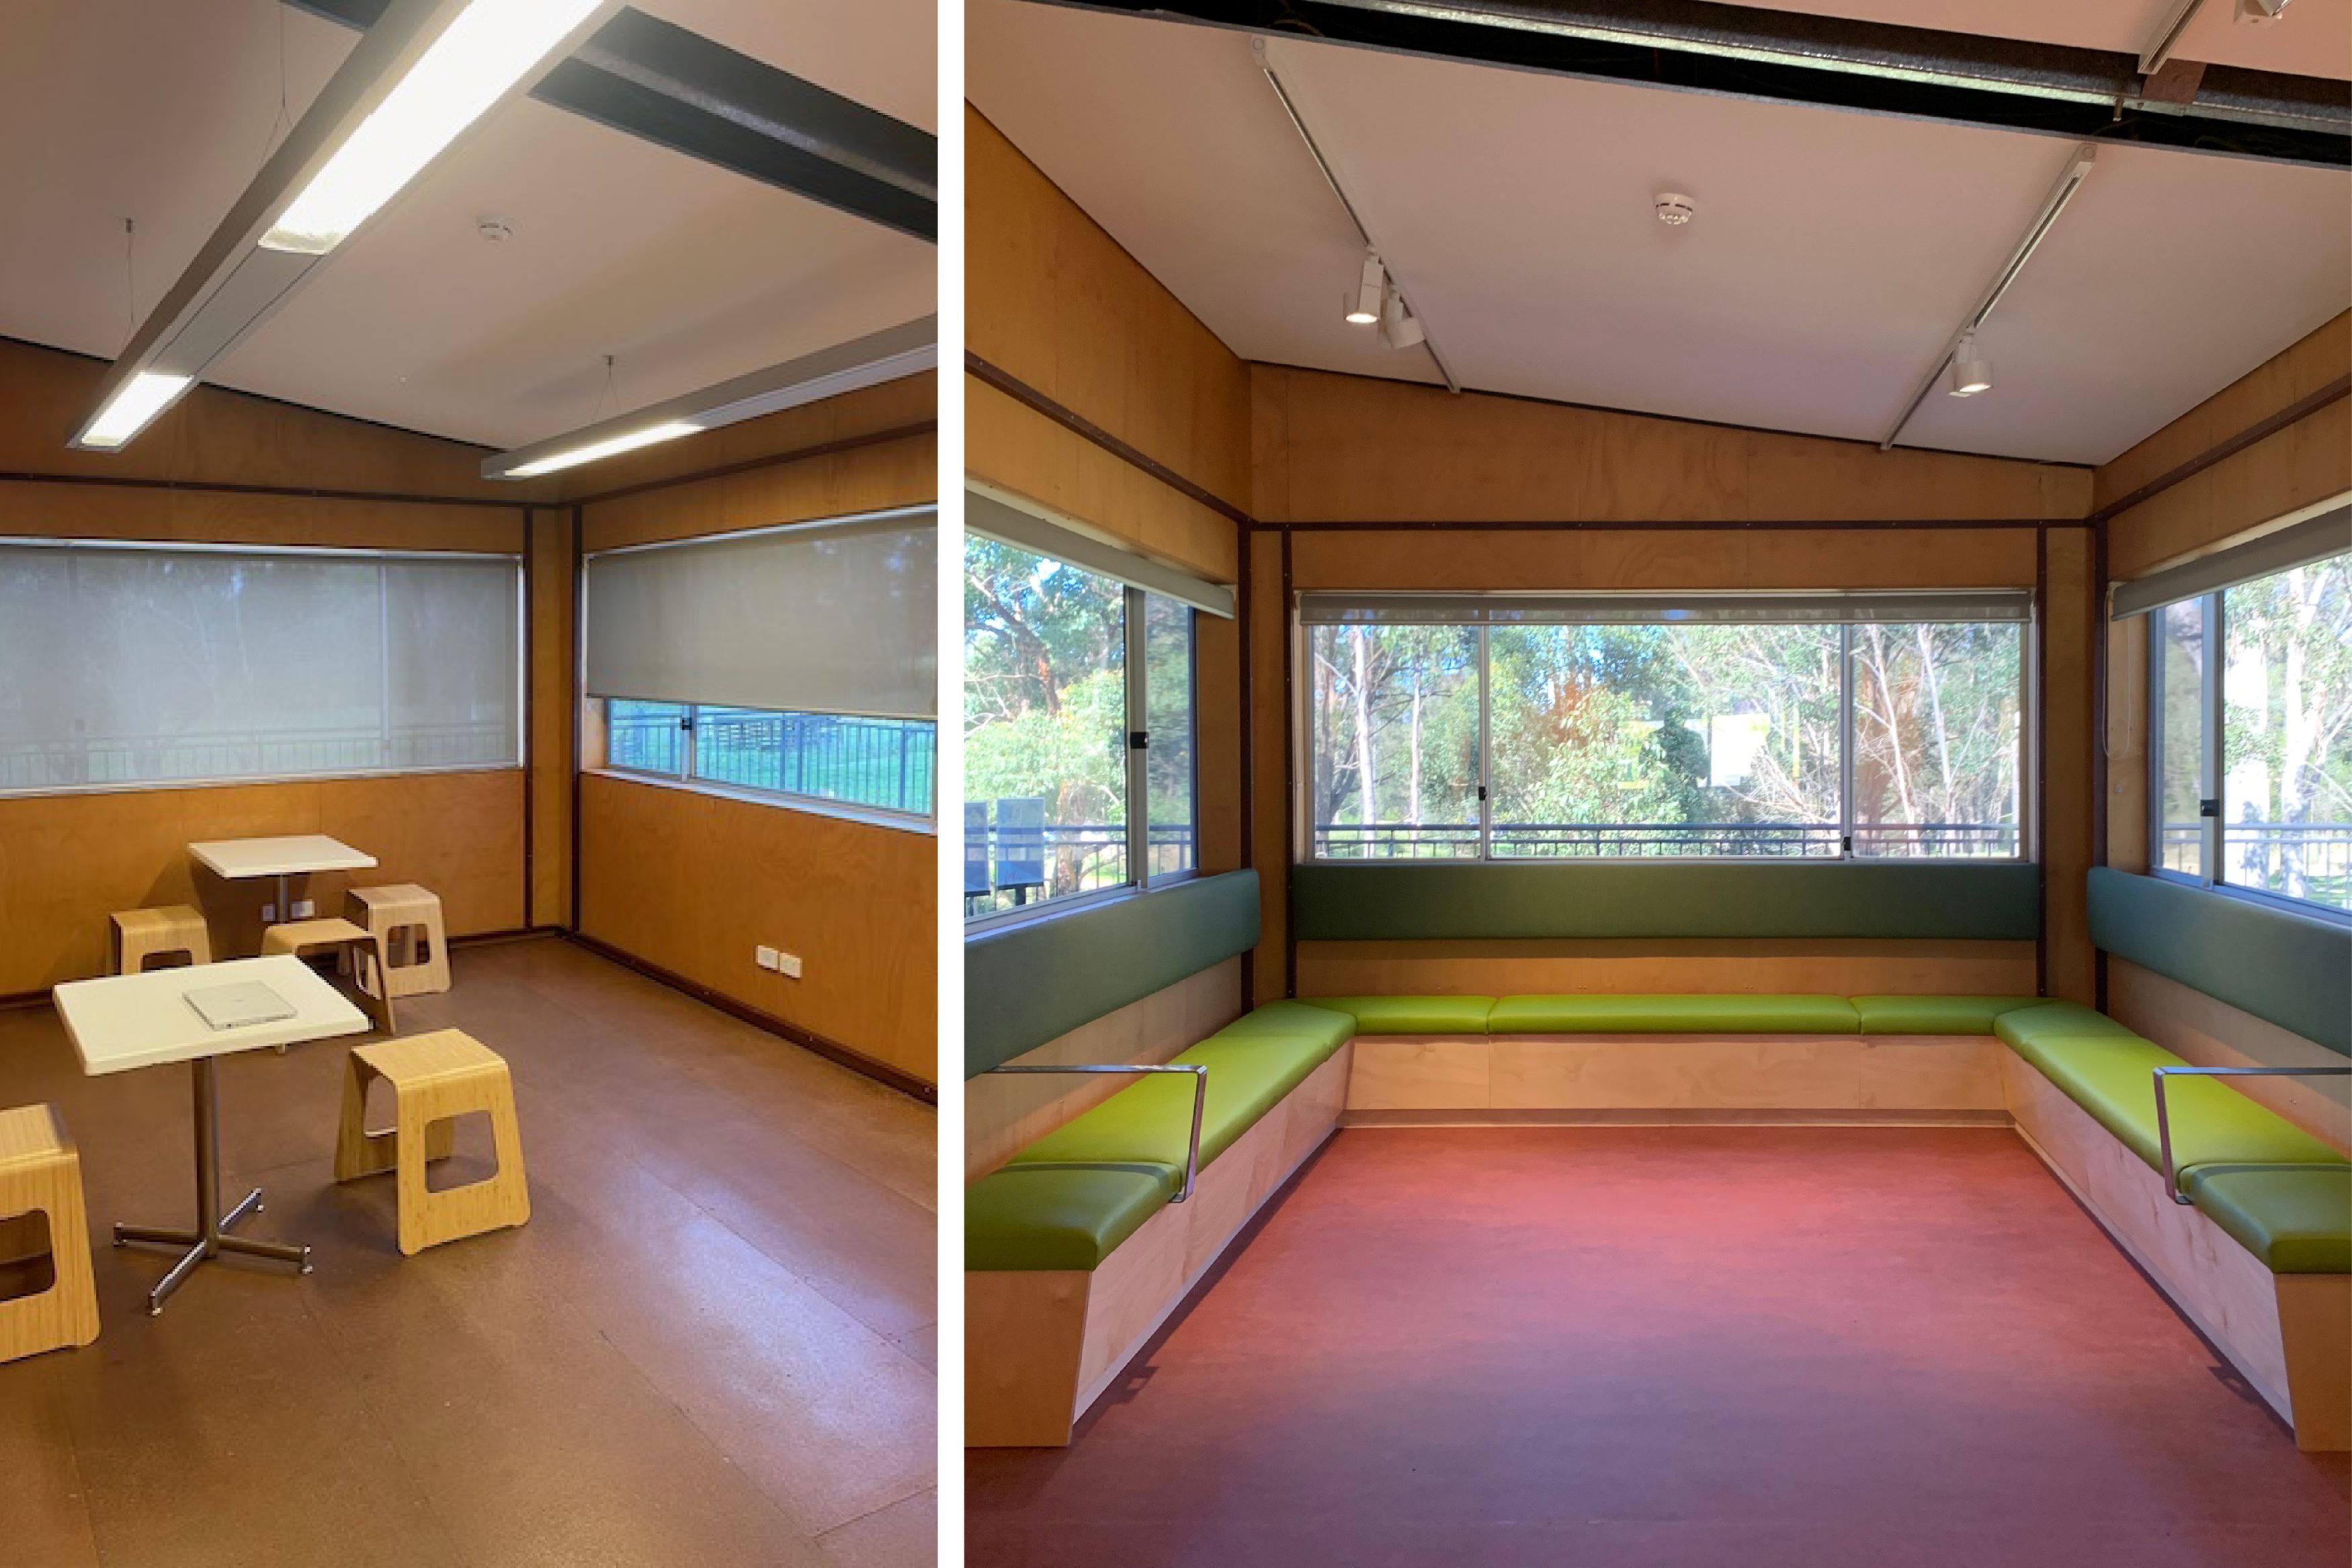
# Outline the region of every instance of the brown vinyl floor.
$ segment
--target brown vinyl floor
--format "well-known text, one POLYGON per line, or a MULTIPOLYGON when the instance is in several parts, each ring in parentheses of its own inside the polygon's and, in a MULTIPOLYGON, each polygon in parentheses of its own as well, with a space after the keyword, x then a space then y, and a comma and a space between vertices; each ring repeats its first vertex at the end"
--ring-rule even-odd
POLYGON ((343 1051, 334 1041, 230 1059, 221 1065, 224 1185, 233 1198, 261 1185, 268 1207, 244 1231, 312 1245, 315 1274, 239 1258, 205 1266, 152 1320, 143 1295, 169 1261, 163 1252, 105 1244, 114 1219, 185 1226, 193 1204, 189 1072, 175 1066, 88 1079, 47 1009, 0 1011, 0 1105, 47 1101, 61 1109, 82 1155, 103 1328, 95 1344, 0 1366, 0 1561, 11 1568, 496 1567, 924 1564, 935 1560, 936 1115, 914 1102, 564 943, 541 938, 460 951, 451 993, 402 1002, 401 1032, 459 1026, 507 1057, 514 1073, 533 1208, 530 1225, 401 1258, 388 1176, 337 1186, 330 1172, 343 1051))

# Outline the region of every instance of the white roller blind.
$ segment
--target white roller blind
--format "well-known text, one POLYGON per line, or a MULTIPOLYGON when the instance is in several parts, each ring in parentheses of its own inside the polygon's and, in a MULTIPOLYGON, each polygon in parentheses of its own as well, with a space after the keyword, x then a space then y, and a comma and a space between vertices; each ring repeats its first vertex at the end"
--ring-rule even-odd
POLYGON ((1977 623, 2029 621, 2032 596, 2021 589, 1922 592, 1612 594, 1438 594, 1309 592, 1298 596, 1298 619, 1307 624, 1669 624, 1682 622, 1759 623, 1977 623))
POLYGON ((514 559, 37 542, 0 545, 0 791, 44 790, 515 765, 520 761, 520 568, 514 559))
POLYGON ((780 711, 930 719, 936 716, 937 513, 929 509, 605 552, 585 562, 585 685, 592 696, 729 706, 780 711))
POLYGON ((1037 504, 968 479, 966 492, 966 531, 1067 563, 1224 619, 1236 618, 1235 591, 1091 534, 1072 520, 1053 515, 1037 504))
POLYGON ((2352 501, 2340 496, 2326 505, 2317 515, 2188 562, 2116 587, 2112 598, 2112 616, 2118 620, 2149 612, 2181 600, 2197 597, 2352 551, 2352 501))

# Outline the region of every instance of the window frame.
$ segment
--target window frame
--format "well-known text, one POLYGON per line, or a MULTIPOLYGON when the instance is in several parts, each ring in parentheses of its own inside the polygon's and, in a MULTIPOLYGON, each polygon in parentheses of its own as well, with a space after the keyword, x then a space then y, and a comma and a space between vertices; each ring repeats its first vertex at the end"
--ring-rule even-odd
MULTIPOLYGON (((465 561, 500 563, 509 570, 516 615, 513 726, 509 756, 504 760, 370 768, 336 768, 320 771, 211 775, 20 788, 0 786, 0 800, 136 793, 352 779, 366 779, 528 770, 530 749, 530 693, 531 625, 528 561, 520 552, 489 550, 441 550, 388 548, 32 535, 0 538, 0 550, 52 549, 117 551, 131 554, 208 555, 247 559, 436 562, 465 561)), ((391 700, 388 665, 385 699, 387 715, 391 700)))
POLYGON ((2175 600, 2145 614, 2148 624, 2146 658, 2147 844, 2148 874, 2189 887, 2337 925, 2352 926, 2352 911, 2222 879, 2227 817, 2227 587, 2175 600), (2199 602, 2203 617, 2204 666, 2200 673, 2199 787, 2200 805, 2200 870, 2197 875, 2173 870, 2165 864, 2164 764, 2164 637, 2160 618, 2170 603, 2199 602), (2215 807, 2210 815, 2201 809, 2208 800, 2215 807))
MULTIPOLYGON (((770 713, 787 717, 785 710, 743 709, 740 705, 662 702, 660 706, 682 708, 679 771, 673 772, 631 766, 613 761, 611 741, 611 704, 648 699, 585 697, 595 712, 600 756, 598 763, 583 771, 758 804, 936 835, 939 790, 937 720, 933 720, 933 754, 930 811, 919 813, 817 795, 739 784, 699 776, 695 770, 700 712, 705 708, 770 713)), ((835 717, 887 717, 893 722, 924 722, 898 716, 832 715, 835 717)))
MULTIPOLYGON (((1853 851, 1855 742, 1853 627, 1856 622, 1841 622, 1839 663, 1840 754, 1839 853, 1829 855, 1771 856, 1709 854, 1655 856, 1602 855, 1554 857, 1496 856, 1492 849, 1493 815, 1492 674, 1488 622, 1475 623, 1479 687, 1478 852, 1470 856, 1339 857, 1317 855, 1309 788, 1313 764, 1313 682, 1291 679, 1292 863, 1315 866, 1405 865, 1570 865, 1777 864, 2002 865, 2038 864, 2041 858, 2039 735, 2042 614, 2038 599, 2019 627, 2019 815, 2016 854, 2002 856, 1859 855, 1853 851)), ((1288 667, 1295 672, 1309 669, 1309 627, 1294 601, 1289 612, 1288 667)))
POLYGON ((1197 606, 1026 544, 1007 544, 1013 549, 1116 583, 1121 591, 1124 722, 1122 732, 1126 880, 1118 883, 1003 909, 963 915, 967 934, 1016 925, 1182 883, 1200 876, 1200 722, 1199 635, 1201 611, 1197 606), (1146 598, 1157 598, 1183 611, 1187 633, 1187 680, 1191 694, 1192 758, 1188 800, 1192 865, 1183 870, 1154 875, 1150 867, 1150 701, 1146 598))

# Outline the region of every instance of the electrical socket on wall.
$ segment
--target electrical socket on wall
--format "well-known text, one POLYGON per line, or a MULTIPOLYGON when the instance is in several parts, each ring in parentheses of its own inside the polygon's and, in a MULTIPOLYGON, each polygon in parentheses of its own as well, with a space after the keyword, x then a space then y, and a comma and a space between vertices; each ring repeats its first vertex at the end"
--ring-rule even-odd
POLYGON ((306 920, 315 917, 316 909, 315 901, 308 899, 294 900, 291 905, 294 920, 306 920))
POLYGON ((754 961, 758 967, 773 972, 780 969, 781 956, 777 949, 765 946, 755 946, 754 961))
POLYGON ((803 961, 797 955, 784 953, 779 955, 778 971, 786 977, 799 979, 803 973, 803 961))

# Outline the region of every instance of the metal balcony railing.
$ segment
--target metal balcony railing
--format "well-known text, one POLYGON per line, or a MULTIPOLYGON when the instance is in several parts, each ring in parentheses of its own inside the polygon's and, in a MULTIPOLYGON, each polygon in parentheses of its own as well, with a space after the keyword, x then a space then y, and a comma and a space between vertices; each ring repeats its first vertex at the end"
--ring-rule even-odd
POLYGON ((102 737, 0 747, 0 791, 88 789, 231 779, 264 779, 391 770, 509 766, 517 762, 515 731, 508 723, 436 727, 371 727, 282 732, 250 731, 102 737))

